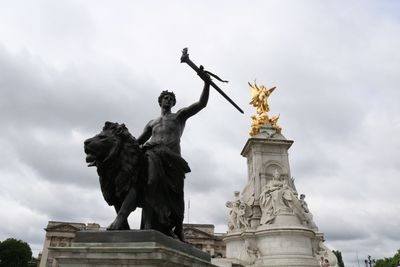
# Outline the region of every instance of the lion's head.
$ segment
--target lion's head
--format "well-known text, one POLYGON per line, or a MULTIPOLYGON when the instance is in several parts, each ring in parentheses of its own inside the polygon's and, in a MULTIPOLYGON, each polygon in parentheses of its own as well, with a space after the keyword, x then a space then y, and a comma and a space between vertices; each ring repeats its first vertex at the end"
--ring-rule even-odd
POLYGON ((125 152, 127 151, 122 151, 126 146, 127 143, 133 146, 138 146, 137 141, 129 132, 125 125, 111 122, 105 122, 105 125, 100 133, 91 138, 87 139, 84 143, 85 154, 87 154, 86 161, 89 167, 91 166, 95 166, 99 167, 107 162, 114 160, 121 152, 125 152))
POLYGON ((93 137, 88 139, 84 143, 84 148, 86 155, 86 161, 89 167, 96 166, 99 175, 101 188, 105 199, 109 205, 114 205, 123 200, 130 187, 137 185, 138 166, 141 153, 138 141, 131 135, 125 125, 111 122, 106 122, 101 132, 93 137))

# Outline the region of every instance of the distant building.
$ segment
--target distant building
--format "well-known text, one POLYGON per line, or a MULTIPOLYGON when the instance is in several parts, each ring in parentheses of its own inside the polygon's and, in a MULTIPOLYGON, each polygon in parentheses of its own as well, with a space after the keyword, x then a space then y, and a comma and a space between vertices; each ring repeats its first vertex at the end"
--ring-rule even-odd
MULTIPOLYGON (((50 247, 69 247, 75 238, 76 232, 83 230, 106 230, 98 224, 94 223, 85 224, 83 223, 59 222, 53 221, 49 221, 47 227, 45 228, 46 234, 42 252, 39 256, 40 263, 38 267, 51 267, 52 265, 53 259, 48 249, 50 247)), ((225 257, 225 244, 222 240, 225 234, 218 234, 214 233, 215 226, 211 224, 184 224, 184 234, 188 243, 201 250, 208 253, 213 257, 225 257)))
POLYGON ((222 240, 225 234, 219 234, 214 232, 215 227, 211 224, 184 224, 183 227, 186 240, 189 244, 191 244, 198 249, 208 253, 213 257, 225 257, 225 253, 226 249, 225 244, 222 240))
POLYGON ((39 256, 40 263, 38 267, 51 267, 53 259, 49 253, 48 247, 70 247, 72 242, 75 238, 76 231, 85 230, 100 230, 100 225, 93 223, 86 224, 82 223, 60 222, 53 221, 49 221, 47 227, 45 228, 46 234, 42 252, 39 256))

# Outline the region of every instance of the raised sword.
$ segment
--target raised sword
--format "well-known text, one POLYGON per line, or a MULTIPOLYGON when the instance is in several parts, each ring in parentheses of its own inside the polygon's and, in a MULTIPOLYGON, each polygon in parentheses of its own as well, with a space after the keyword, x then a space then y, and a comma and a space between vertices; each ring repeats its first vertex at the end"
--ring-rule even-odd
MULTIPOLYGON (((204 70, 203 66, 198 67, 190 60, 188 52, 188 48, 185 48, 182 50, 181 63, 187 63, 192 69, 196 71, 197 74, 204 72, 215 78, 220 81, 225 82, 227 82, 222 80, 219 77, 212 73, 204 70)), ((210 77, 209 84, 229 102, 236 108, 239 112, 244 113, 242 109, 229 97, 213 82, 210 77)), ((204 81, 205 79, 200 74, 200 76, 204 81)))

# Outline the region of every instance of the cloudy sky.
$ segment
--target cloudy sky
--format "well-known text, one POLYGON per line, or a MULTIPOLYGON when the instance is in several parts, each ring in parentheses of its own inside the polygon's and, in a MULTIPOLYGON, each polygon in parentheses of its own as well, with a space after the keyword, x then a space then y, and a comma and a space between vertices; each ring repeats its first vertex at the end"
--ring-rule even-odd
MULTIPOLYGON (((246 111, 243 116, 213 90, 206 109, 188 121, 182 141, 182 153, 193 169, 186 179, 186 200, 190 199, 190 214, 186 214, 185 222, 215 224, 218 232, 226 232, 227 212, 225 202, 233 197, 233 190, 241 190, 247 181, 246 162, 240 153, 248 137, 250 117, 256 111, 248 104, 250 97, 247 82, 256 79, 259 84, 278 87, 270 98, 271 114, 279 114, 284 136, 295 141, 289 152, 292 174, 295 178, 298 191, 306 194, 309 207, 319 228, 324 232, 330 248, 342 251, 346 265, 358 267, 357 254, 362 265, 367 254, 375 258, 393 255, 400 246, 400 156, 400 108, 398 103, 400 99, 400 1, 227 1, 82 1, 64 0, 12 1, 0 0, 0 156, 0 240, 15 237, 29 242, 36 255, 41 250, 48 221, 97 222, 106 227, 113 219, 114 211, 103 201, 95 168, 86 168, 83 141, 99 132, 106 120, 124 122, 134 136, 138 136, 147 122, 160 114, 157 100, 160 90, 173 89, 177 95, 177 108, 185 107, 198 99, 203 83, 188 66, 179 62, 182 48, 189 47, 191 59, 231 82, 220 86, 246 111)), ((139 215, 131 215, 131 224, 138 224, 139 215)))

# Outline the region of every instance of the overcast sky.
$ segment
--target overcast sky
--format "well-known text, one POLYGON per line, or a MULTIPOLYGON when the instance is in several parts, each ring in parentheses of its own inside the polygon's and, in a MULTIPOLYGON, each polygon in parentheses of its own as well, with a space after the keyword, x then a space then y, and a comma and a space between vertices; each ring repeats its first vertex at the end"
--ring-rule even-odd
MULTIPOLYGON (((185 222, 215 224, 217 232, 226 232, 228 210, 224 203, 231 199, 235 190, 242 190, 247 180, 246 159, 239 155, 249 135, 250 117, 256 111, 249 105, 250 95, 247 82, 257 80, 258 84, 277 87, 270 99, 271 115, 279 114, 284 136, 295 141, 289 152, 291 167, 298 191, 306 194, 309 207, 320 230, 325 232, 327 246, 342 251, 346 267, 358 267, 357 254, 361 265, 368 254, 375 258, 391 256, 400 246, 400 156, 400 88, 400 1, 234 1, 82 1, 64 0, 12 1, 0 0, 0 196, 0 241, 12 236, 27 241, 36 255, 42 249, 47 221, 94 222, 106 226, 113 220, 114 212, 102 198, 95 169, 86 167, 83 141, 100 131, 105 121, 124 122, 134 136, 138 136, 147 122, 159 115, 158 96, 163 89, 173 90, 177 96, 176 110, 189 105, 198 99, 203 83, 188 66, 179 62, 182 48, 189 47, 190 59, 231 82, 220 87, 246 111, 243 116, 213 90, 207 108, 188 121, 182 141, 182 153, 192 169, 185 182, 185 198, 190 200, 190 215, 186 214, 185 222)), ((136 212, 129 221, 137 225, 140 216, 136 212)))

